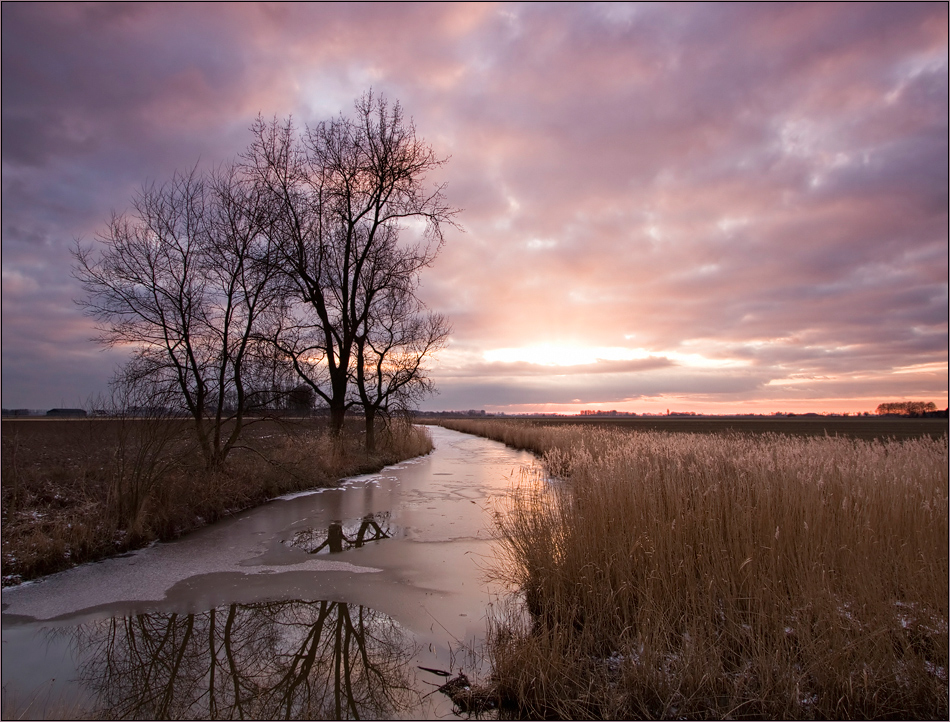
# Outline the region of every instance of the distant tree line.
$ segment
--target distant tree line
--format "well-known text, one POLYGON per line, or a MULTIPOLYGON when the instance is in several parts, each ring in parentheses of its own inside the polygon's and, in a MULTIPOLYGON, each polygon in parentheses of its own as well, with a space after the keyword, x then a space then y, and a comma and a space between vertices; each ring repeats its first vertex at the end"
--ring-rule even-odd
POLYGON ((881 415, 924 416, 924 415, 933 414, 937 411, 936 405, 932 402, 910 401, 902 401, 900 402, 889 402, 879 404, 876 410, 876 414, 881 415))
POLYGON ((444 317, 427 310, 417 296, 420 271, 432 263, 444 243, 443 230, 459 211, 446 205, 443 186, 426 187, 425 176, 445 163, 418 135, 400 106, 370 92, 357 100, 353 117, 341 116, 298 131, 291 121, 257 119, 252 128, 253 141, 239 159, 208 172, 177 172, 168 183, 147 185, 133 198, 131 212, 113 216, 95 248, 77 243, 75 273, 87 294, 80 302, 98 322, 100 344, 130 347, 133 355, 116 380, 122 385, 151 390, 156 406, 184 408, 193 419, 198 442, 209 469, 221 464, 238 440, 249 415, 264 409, 307 410, 317 403, 328 408, 332 430, 341 432, 347 412, 358 408, 365 418, 367 450, 374 450, 377 420, 413 407, 433 389, 424 362, 445 344, 450 329, 444 317))

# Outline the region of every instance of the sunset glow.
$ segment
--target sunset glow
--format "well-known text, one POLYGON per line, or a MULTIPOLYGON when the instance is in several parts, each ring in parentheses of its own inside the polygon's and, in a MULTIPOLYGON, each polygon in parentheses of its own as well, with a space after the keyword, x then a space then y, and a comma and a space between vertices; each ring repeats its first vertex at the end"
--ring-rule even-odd
MULTIPOLYGON (((593 4, 3 4, 2 384, 4 408, 74 406, 105 390, 123 350, 99 351, 94 324, 72 303, 81 293, 71 274, 73 240, 92 241, 114 209, 121 212, 143 182, 164 181, 177 169, 208 167, 236 157, 248 146, 253 119, 292 116, 299 128, 351 110, 353 101, 369 88, 401 103, 419 133, 446 162, 426 183, 443 184, 461 227, 448 229, 439 258, 421 273, 420 298, 454 327, 447 346, 430 365, 438 393, 421 408, 574 413, 584 409, 734 413, 872 411, 882 401, 917 400, 948 406, 948 20, 946 4, 641 5, 593 4)), ((411 244, 424 228, 407 223, 400 240, 411 244)))

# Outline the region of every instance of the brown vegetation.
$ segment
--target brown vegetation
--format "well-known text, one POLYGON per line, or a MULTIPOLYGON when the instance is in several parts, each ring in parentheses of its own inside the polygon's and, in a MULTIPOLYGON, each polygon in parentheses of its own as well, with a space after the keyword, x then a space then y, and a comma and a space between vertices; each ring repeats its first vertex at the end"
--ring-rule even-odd
POLYGON ((429 452, 433 446, 424 429, 394 422, 383 435, 376 453, 367 455, 356 427, 337 437, 329 432, 325 421, 259 422, 246 429, 242 446, 235 448, 220 471, 207 471, 186 419, 68 420, 3 420, 2 425, 2 506, 3 584, 11 584, 169 538, 286 492, 334 484, 340 478, 377 469, 396 461, 429 452))
POLYGON ((948 440, 867 441, 841 438, 625 432, 614 428, 564 427, 474 421, 445 424, 542 453, 546 473, 527 474, 496 518, 506 558, 499 575, 521 588, 528 614, 495 618, 490 648, 500 697, 529 717, 598 718, 946 718, 948 711, 948 440))
MULTIPOLYGON (((948 433, 947 418, 937 418, 870 416, 864 417, 821 416, 817 414, 792 416, 735 416, 635 416, 631 417, 587 416, 565 416, 559 417, 494 419, 505 422, 506 434, 512 434, 520 426, 572 426, 617 428, 629 431, 656 431, 674 433, 712 433, 719 434, 732 432, 755 435, 776 434, 795 436, 840 436, 870 440, 877 439, 907 439, 928 436, 938 440, 948 433)), ((430 418, 422 422, 442 423, 441 419, 430 418)))

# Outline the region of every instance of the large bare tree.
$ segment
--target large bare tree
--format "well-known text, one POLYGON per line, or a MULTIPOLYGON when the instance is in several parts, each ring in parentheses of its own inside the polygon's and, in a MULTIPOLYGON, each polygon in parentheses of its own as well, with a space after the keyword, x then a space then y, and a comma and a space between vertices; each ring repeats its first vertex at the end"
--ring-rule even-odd
POLYGON ((286 312, 275 318, 270 337, 303 379, 329 407, 332 429, 341 430, 347 409, 357 402, 348 390, 355 375, 357 346, 366 343, 368 325, 379 301, 395 287, 411 287, 417 273, 434 260, 443 242, 443 225, 452 223, 457 210, 447 206, 441 185, 426 187, 426 176, 445 163, 416 133, 413 123, 405 119, 401 107, 369 92, 356 101, 353 118, 343 116, 320 123, 298 136, 291 122, 257 120, 253 128, 254 142, 245 157, 245 165, 280 212, 273 228, 281 256, 283 271, 294 293, 286 301, 286 312), (412 243, 400 242, 399 235, 407 220, 421 221, 421 232, 412 243))
POLYGON ((255 335, 260 317, 278 298, 272 287, 276 271, 273 255, 272 215, 257 185, 241 176, 233 166, 211 173, 177 173, 167 184, 146 186, 133 200, 129 214, 114 214, 97 247, 77 245, 75 274, 88 294, 80 303, 98 320, 101 344, 130 347, 134 355, 121 374, 126 382, 140 381, 156 388, 173 389, 178 402, 193 418, 198 445, 209 469, 219 467, 239 438, 247 410, 255 401, 245 382, 254 360, 255 335))

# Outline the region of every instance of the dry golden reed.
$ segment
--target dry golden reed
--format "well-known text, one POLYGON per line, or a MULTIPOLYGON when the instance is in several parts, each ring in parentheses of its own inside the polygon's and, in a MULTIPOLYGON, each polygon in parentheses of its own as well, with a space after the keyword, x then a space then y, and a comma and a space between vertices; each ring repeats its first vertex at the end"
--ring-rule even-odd
POLYGON ((449 423, 453 426, 541 453, 546 473, 526 471, 497 520, 505 554, 502 575, 521 589, 530 615, 494 620, 491 648, 501 695, 529 716, 627 718, 946 718, 948 713, 948 459, 946 438, 872 442, 841 438, 660 433, 586 427, 553 427, 487 421, 449 423))

